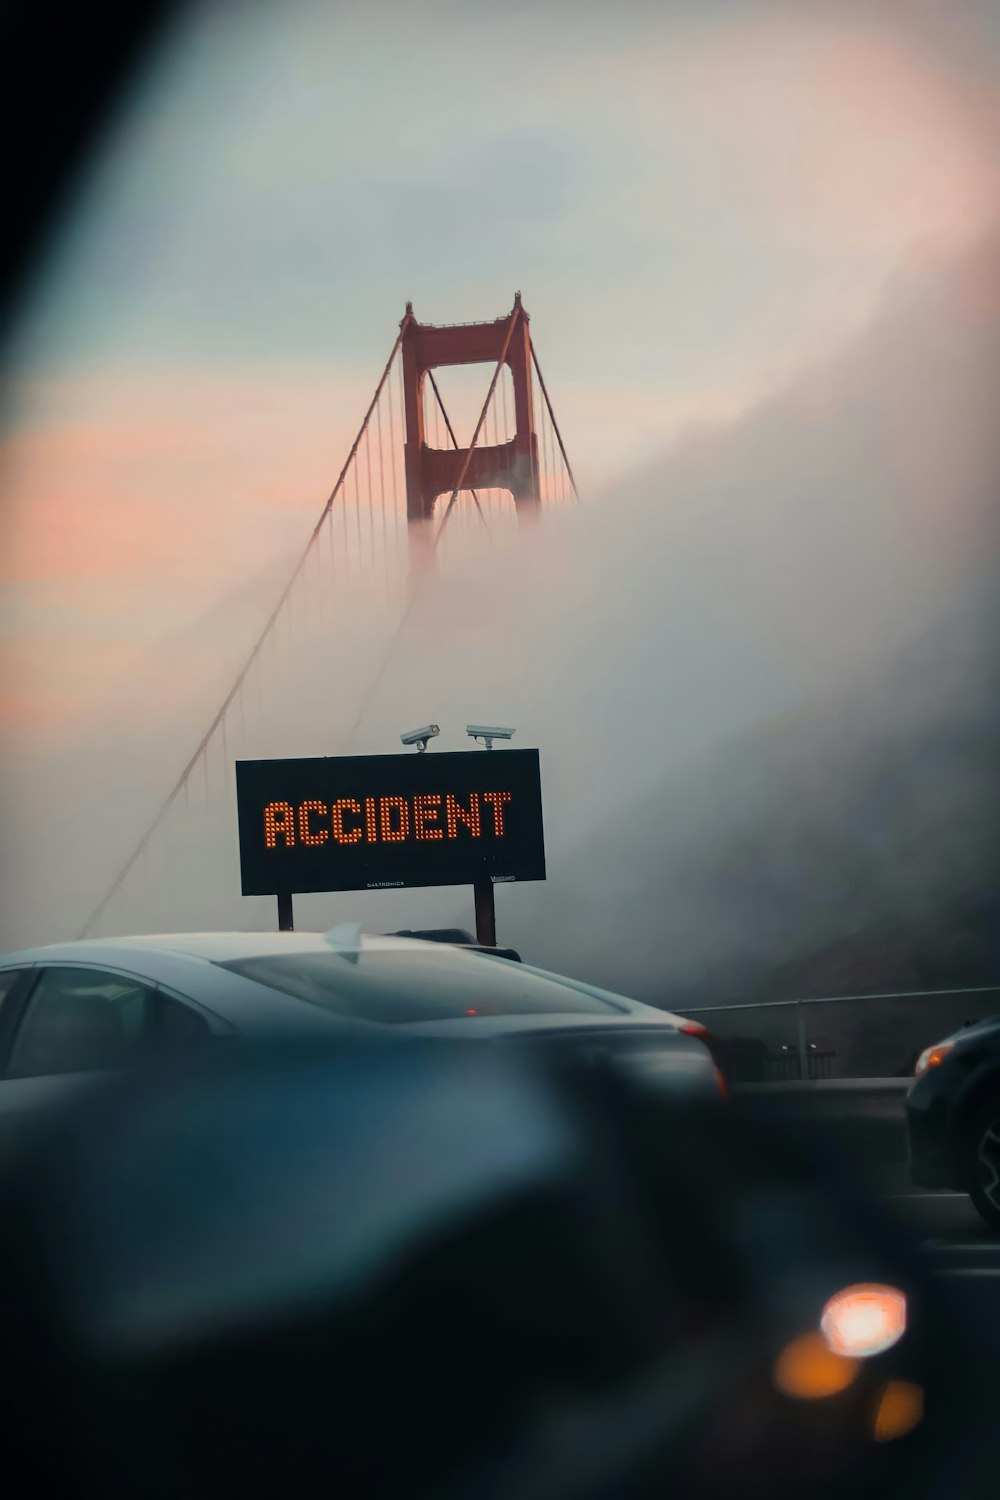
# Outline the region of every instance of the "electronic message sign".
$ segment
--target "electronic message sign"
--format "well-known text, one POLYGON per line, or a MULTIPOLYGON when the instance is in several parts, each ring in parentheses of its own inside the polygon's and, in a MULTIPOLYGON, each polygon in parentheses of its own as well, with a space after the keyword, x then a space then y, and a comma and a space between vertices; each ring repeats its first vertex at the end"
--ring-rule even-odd
POLYGON ((243 895, 252 895, 537 880, 546 878, 538 750, 516 750, 246 761, 236 763, 239 838, 243 895))

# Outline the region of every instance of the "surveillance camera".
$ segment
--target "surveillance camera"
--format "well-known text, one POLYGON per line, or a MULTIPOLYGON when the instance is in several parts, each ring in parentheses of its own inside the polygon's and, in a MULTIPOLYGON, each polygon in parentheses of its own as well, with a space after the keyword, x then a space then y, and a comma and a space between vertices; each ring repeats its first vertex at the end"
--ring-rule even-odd
POLYGON ((515 733, 513 728, 493 726, 467 725, 466 730, 468 736, 484 742, 487 749, 492 749, 493 739, 511 740, 515 733))
POLYGON ((512 738, 516 732, 514 728, 491 726, 467 725, 466 731, 469 736, 476 738, 483 738, 487 737, 508 740, 512 738))
POLYGON ((427 742, 441 733, 438 725, 429 725, 400 735, 401 742, 405 745, 417 745, 419 754, 426 749, 427 742))

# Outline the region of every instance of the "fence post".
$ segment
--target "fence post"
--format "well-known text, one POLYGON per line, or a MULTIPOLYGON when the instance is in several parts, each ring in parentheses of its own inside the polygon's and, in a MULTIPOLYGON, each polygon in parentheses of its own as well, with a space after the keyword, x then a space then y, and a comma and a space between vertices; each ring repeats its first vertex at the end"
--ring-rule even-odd
POLYGON ((809 1065, 804 1005, 801 1000, 797 1000, 796 1005, 797 1037, 800 1079, 805 1080, 809 1078, 809 1065))

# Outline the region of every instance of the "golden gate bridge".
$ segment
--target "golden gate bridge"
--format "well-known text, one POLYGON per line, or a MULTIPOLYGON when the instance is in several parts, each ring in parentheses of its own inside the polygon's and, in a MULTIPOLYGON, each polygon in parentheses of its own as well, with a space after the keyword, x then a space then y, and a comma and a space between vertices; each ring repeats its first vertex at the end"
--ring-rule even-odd
POLYGON ((213 760, 231 781, 234 751, 259 753, 262 723, 275 708, 263 704, 269 657, 298 629, 357 630, 357 603, 375 589, 395 620, 340 750, 349 749, 418 600, 450 562, 490 546, 513 525, 531 524, 544 511, 579 501, 577 486, 531 335, 529 316, 518 292, 508 315, 485 323, 421 324, 408 302, 390 353, 337 478, 276 599, 188 759, 80 930, 79 937, 91 936, 124 904, 130 884, 155 882, 154 866, 169 867, 173 854, 171 828, 179 809, 191 816, 193 795, 209 801, 213 760), (493 367, 482 404, 461 415, 446 405, 438 374, 443 368, 476 365, 493 367))

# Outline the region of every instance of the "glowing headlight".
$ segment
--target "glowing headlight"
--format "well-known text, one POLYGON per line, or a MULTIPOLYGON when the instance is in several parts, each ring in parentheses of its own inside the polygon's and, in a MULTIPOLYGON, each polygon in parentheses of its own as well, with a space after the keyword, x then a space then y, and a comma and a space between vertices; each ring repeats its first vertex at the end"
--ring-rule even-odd
POLYGON ((905 1293, 892 1287, 872 1284, 863 1284, 846 1288, 829 1299, 823 1311, 820 1322, 821 1332, 830 1350, 836 1354, 857 1359, 870 1357, 888 1349, 898 1342, 906 1330, 907 1308, 905 1293))
POLYGON ((920 1077, 930 1069, 939 1065, 949 1054, 953 1050, 954 1042, 944 1042, 927 1048, 922 1052, 916 1064, 915 1071, 915 1076, 920 1077))

